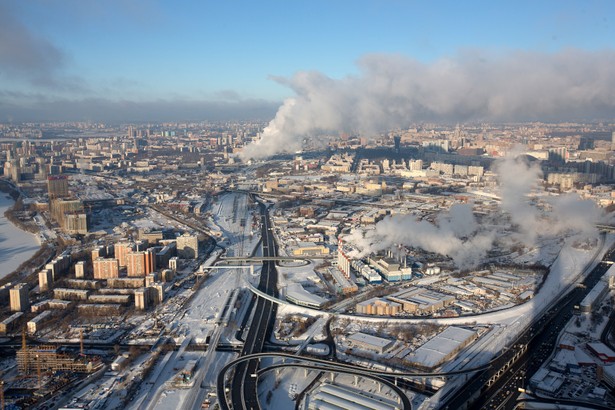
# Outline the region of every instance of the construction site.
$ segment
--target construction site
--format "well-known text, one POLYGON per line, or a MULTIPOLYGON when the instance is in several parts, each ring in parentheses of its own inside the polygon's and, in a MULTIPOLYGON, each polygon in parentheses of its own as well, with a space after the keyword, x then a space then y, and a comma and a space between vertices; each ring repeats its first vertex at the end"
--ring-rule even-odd
POLYGON ((69 390, 83 383, 88 383, 92 377, 104 370, 103 362, 99 356, 84 353, 82 336, 79 350, 67 346, 57 345, 28 344, 24 327, 21 349, 17 349, 14 361, 4 364, 0 370, 0 410, 9 409, 35 408, 53 408, 60 404, 62 390, 69 390))

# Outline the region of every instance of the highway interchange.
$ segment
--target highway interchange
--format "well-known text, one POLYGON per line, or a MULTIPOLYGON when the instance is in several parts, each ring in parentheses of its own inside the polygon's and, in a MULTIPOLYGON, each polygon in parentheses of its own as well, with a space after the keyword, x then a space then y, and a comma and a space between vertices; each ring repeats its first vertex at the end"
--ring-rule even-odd
MULTIPOLYGON (((557 337, 572 315, 573 310, 603 275, 610 265, 600 263, 584 278, 582 287, 574 287, 547 311, 537 313, 532 325, 519 336, 516 341, 485 366, 446 373, 394 373, 373 371, 346 364, 289 355, 295 363, 279 363, 263 369, 259 369, 260 358, 265 356, 284 357, 282 353, 259 354, 270 336, 275 319, 276 303, 258 295, 253 296, 248 312, 253 312, 243 349, 239 358, 227 364, 219 374, 217 388, 218 400, 222 409, 259 409, 257 386, 259 375, 276 367, 294 366, 309 369, 359 375, 379 381, 387 385, 395 385, 396 379, 423 377, 449 377, 458 374, 469 374, 469 378, 462 388, 444 398, 439 408, 448 409, 471 408, 514 409, 519 388, 526 386, 527 378, 533 374, 550 355, 557 337), (231 380, 227 381, 227 372, 230 368, 234 370, 231 380), (230 404, 227 400, 227 392, 230 399, 230 404)), ((263 257, 277 258, 277 249, 269 219, 267 205, 259 202, 262 221, 263 257)), ((263 294, 277 298, 277 273, 274 260, 264 260, 258 290, 263 294)), ((399 395, 402 408, 410 409, 410 401, 400 388, 394 388, 399 395)), ((608 252, 604 260, 611 260, 612 254, 608 252)))

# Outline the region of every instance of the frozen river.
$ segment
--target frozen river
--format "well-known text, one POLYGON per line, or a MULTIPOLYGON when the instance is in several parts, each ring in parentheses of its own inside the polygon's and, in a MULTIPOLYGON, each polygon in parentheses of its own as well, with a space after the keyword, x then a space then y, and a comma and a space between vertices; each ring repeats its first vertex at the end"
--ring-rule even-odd
POLYGON ((4 277, 12 272, 22 263, 30 258, 41 247, 36 235, 23 231, 16 227, 9 221, 4 216, 5 211, 15 203, 7 193, 0 192, 0 278, 4 277))

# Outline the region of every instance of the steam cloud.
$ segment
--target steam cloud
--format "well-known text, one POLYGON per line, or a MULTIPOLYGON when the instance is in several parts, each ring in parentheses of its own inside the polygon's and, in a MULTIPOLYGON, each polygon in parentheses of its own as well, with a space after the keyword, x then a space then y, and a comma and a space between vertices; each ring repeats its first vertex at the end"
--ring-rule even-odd
MULTIPOLYGON (((399 245, 415 247, 451 257, 456 265, 463 269, 473 268, 484 262, 487 253, 493 246, 495 241, 508 227, 504 225, 491 225, 487 226, 478 224, 473 214, 471 204, 452 205, 449 211, 441 214, 433 224, 424 220, 418 220, 412 215, 396 215, 386 218, 375 225, 375 229, 366 231, 356 230, 344 239, 354 244, 360 251, 362 256, 399 245)), ((538 237, 559 237, 563 235, 578 236, 582 238, 595 238, 598 232, 595 225, 603 216, 600 210, 592 201, 582 200, 574 193, 546 199, 550 209, 543 210, 529 202, 528 195, 536 188, 541 172, 538 167, 527 162, 516 152, 512 152, 496 164, 500 184, 501 210, 508 216, 516 231, 514 240, 528 247, 534 246, 538 237)))
POLYGON ((451 59, 442 59, 429 64, 394 55, 369 55, 358 61, 360 75, 336 79, 317 72, 299 72, 288 80, 278 80, 291 88, 297 96, 285 100, 274 118, 263 131, 260 140, 245 147, 241 155, 245 159, 259 159, 283 152, 293 152, 301 147, 304 138, 315 139, 325 134, 344 132, 359 132, 367 136, 376 132, 407 126, 418 121, 497 121, 562 120, 611 118, 615 105, 615 50, 592 52, 571 49, 552 54, 533 52, 515 52, 505 55, 494 56, 468 52, 451 59))

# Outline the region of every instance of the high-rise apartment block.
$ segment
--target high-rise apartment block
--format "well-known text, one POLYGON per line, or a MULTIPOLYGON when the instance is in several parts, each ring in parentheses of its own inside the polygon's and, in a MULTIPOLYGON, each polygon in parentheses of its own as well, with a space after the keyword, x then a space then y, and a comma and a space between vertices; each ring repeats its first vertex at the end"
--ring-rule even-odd
POLYGON ((141 277, 145 276, 155 270, 155 252, 152 248, 145 251, 135 252, 128 253, 126 258, 127 260, 127 276, 132 277, 136 276, 141 277))
POLYGON ((28 294, 29 290, 28 285, 24 283, 21 283, 14 286, 10 291, 10 305, 11 311, 16 312, 23 312, 27 310, 30 306, 28 294))
POLYGON ((85 276, 85 263, 84 261, 80 261, 75 263, 75 277, 78 278, 84 278, 85 276))
POLYGON ((42 269, 39 273, 39 288, 41 292, 45 291, 50 290, 53 283, 53 275, 51 270, 49 269, 42 269))
POLYGON ((176 238, 177 249, 177 253, 180 258, 187 259, 194 259, 198 258, 198 237, 195 235, 191 235, 186 233, 176 238))
POLYGON ((119 242, 114 245, 114 253, 115 257, 118 261, 121 268, 127 266, 127 255, 135 250, 135 246, 134 243, 128 242, 119 242))
POLYGON ((47 178, 48 195, 50 200, 61 198, 65 198, 69 196, 68 185, 68 178, 62 174, 57 176, 51 176, 47 178))
POLYGON ((117 259, 113 258, 98 258, 93 261, 93 275, 94 279, 104 279, 115 278, 119 277, 119 263, 117 259))

